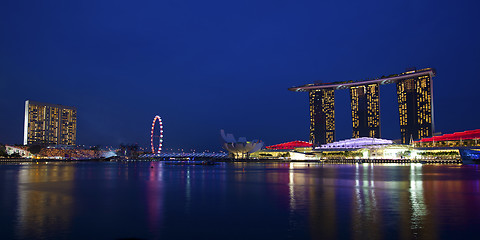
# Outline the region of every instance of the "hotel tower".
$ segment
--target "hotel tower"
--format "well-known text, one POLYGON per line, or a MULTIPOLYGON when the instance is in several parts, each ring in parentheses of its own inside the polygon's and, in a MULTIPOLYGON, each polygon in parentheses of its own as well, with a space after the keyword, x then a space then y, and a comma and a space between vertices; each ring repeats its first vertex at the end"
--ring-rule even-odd
POLYGON ((43 103, 27 100, 25 104, 24 141, 24 145, 31 144, 54 145, 75 145, 76 139, 77 111, 75 107, 64 106, 55 104, 43 103))
POLYGON ((379 86, 386 84, 396 84, 400 125, 400 139, 402 143, 407 144, 412 140, 417 140, 432 136, 434 131, 433 102, 433 98, 432 77, 435 76, 435 70, 431 68, 417 70, 412 70, 399 74, 394 74, 371 80, 338 82, 332 83, 322 83, 308 84, 303 86, 288 88, 292 91, 309 93, 310 121, 310 142, 317 146, 335 141, 334 90, 349 89, 350 93, 350 100, 352 119, 352 138, 366 137, 381 138, 380 125, 380 97, 379 86))

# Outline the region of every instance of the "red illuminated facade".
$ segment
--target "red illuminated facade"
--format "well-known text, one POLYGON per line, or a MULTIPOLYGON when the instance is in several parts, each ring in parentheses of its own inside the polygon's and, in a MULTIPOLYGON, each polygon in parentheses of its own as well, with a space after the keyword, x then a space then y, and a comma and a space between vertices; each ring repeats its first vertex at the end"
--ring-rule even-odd
POLYGON ((478 130, 473 130, 461 132, 451 133, 453 134, 445 134, 440 136, 436 136, 428 138, 425 138, 417 142, 431 142, 436 141, 434 142, 447 141, 454 141, 465 140, 476 139, 480 139, 480 129, 476 129, 478 130))
POLYGON ((307 147, 312 147, 312 144, 308 142, 302 141, 291 141, 293 142, 288 142, 275 145, 268 146, 265 148, 272 150, 291 150, 296 148, 307 147))

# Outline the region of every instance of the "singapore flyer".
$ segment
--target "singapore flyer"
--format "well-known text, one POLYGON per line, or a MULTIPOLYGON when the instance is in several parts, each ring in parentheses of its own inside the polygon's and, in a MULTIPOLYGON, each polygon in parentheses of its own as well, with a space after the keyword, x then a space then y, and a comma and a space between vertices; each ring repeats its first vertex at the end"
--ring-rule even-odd
POLYGON ((161 117, 157 115, 157 116, 154 117, 152 125, 151 134, 151 144, 152 152, 153 154, 157 153, 159 154, 160 153, 162 149, 163 137, 163 125, 161 117), (157 138, 158 140, 158 147, 157 151, 155 151, 155 146, 157 146, 154 142, 157 138), (155 131, 155 126, 158 119, 159 127, 157 127, 157 131, 155 131))

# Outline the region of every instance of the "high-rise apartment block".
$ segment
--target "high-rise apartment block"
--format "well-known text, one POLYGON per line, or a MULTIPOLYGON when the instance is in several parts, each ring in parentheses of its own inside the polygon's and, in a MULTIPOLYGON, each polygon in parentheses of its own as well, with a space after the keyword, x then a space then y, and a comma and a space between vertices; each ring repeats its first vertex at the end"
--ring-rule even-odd
POLYGON ((432 90, 432 77, 435 76, 435 70, 430 68, 418 70, 412 70, 399 74, 395 74, 371 80, 338 82, 326 84, 322 83, 308 84, 303 86, 290 88, 291 91, 309 92, 310 118, 310 142, 317 146, 335 141, 334 91, 341 89, 350 89, 350 98, 352 118, 352 138, 367 137, 380 138, 380 110, 379 85, 396 83, 400 124, 400 135, 402 144, 409 143, 410 141, 432 136, 434 131, 432 90))
POLYGON ((75 107, 64 106, 55 104, 43 103, 27 100, 25 104, 24 141, 24 145, 31 144, 58 145, 76 145, 76 139, 77 111, 75 107))

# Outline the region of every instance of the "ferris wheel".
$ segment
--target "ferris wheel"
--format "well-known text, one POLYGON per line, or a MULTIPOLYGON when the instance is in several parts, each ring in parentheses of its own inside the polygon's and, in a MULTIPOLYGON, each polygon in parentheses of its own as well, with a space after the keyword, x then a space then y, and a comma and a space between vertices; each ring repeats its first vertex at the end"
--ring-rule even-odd
POLYGON ((151 143, 152 153, 160 153, 162 149, 163 137, 163 125, 161 117, 157 115, 157 116, 154 117, 152 125, 151 134, 151 143), (155 147, 154 140, 156 140, 158 137, 158 147, 157 151, 155 151, 155 147), (155 132, 155 127, 158 119, 159 131, 155 132))

